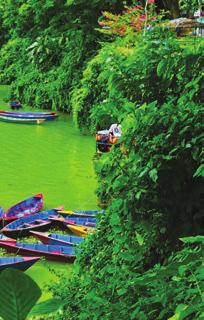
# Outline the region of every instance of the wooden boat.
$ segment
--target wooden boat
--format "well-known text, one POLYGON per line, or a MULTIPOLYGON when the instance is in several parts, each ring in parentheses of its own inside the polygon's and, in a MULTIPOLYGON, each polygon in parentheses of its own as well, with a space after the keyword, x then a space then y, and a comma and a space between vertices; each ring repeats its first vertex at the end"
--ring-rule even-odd
POLYGON ((16 100, 18 101, 11 101, 9 104, 11 108, 11 109, 16 110, 20 109, 21 107, 22 109, 22 103, 21 105, 20 101, 16 100))
POLYGON ((48 115, 57 115, 57 113, 55 112, 18 112, 12 111, 0 110, 0 113, 16 114, 25 115, 37 115, 41 116, 48 115))
POLYGON ((9 117, 5 115, 0 115, 0 120, 6 122, 16 123, 27 124, 41 124, 45 121, 44 117, 43 119, 35 119, 23 118, 13 117, 9 117))
POLYGON ((23 271, 27 270, 29 268, 41 258, 39 257, 1 257, 0 260, 0 272, 7 268, 14 268, 23 271))
POLYGON ((39 239, 42 243, 52 245, 60 245, 64 246, 69 245, 78 245, 84 241, 84 239, 80 237, 73 236, 60 234, 52 234, 40 232, 32 231, 29 232, 36 238, 39 239))
POLYGON ((10 243, 2 242, 0 240, 0 247, 4 248, 9 252, 21 254, 23 255, 34 256, 38 255, 39 256, 44 256, 46 259, 51 260, 67 262, 73 262, 75 259, 75 248, 72 246, 63 246, 47 245, 43 244, 23 243, 18 242, 14 243, 10 243))
POLYGON ((99 214, 104 214, 105 212, 105 210, 64 210, 60 211, 60 214, 66 217, 72 217, 76 216, 83 217, 95 217, 99 214))
POLYGON ((58 216, 57 209, 52 209, 50 210, 49 210, 30 215, 26 217, 21 218, 14 221, 5 226, 1 231, 1 232, 7 236, 14 238, 26 236, 28 236, 30 231, 35 231, 33 230, 40 231, 44 231, 48 230, 52 223, 52 221, 48 220, 51 217, 58 216))
POLYGON ((83 226, 95 228, 96 226, 96 219, 93 217, 71 217, 70 219, 66 219, 57 216, 49 218, 49 220, 53 221, 55 224, 61 227, 66 229, 66 226, 69 224, 75 224, 83 226))
POLYGON ((1 233, 0 236, 0 241, 5 242, 3 241, 14 243, 16 242, 16 240, 12 238, 7 237, 1 233))
POLYGON ((4 224, 8 223, 20 218, 28 216, 34 214, 38 212, 42 209, 43 205, 43 194, 41 193, 35 195, 16 204, 5 211, 5 213, 0 216, 0 220, 3 219, 4 224))
POLYGON ((12 112, 8 111, 0 110, 0 116, 2 115, 11 118, 29 119, 38 119, 53 120, 58 117, 57 113, 53 112, 48 113, 32 112, 34 113, 28 112, 12 112))
POLYGON ((94 232, 95 229, 90 227, 75 225, 67 224, 67 228, 72 232, 78 236, 82 237, 86 237, 89 234, 93 232, 94 232))
POLYGON ((0 208, 0 220, 2 220, 4 215, 4 210, 1 206, 0 208))

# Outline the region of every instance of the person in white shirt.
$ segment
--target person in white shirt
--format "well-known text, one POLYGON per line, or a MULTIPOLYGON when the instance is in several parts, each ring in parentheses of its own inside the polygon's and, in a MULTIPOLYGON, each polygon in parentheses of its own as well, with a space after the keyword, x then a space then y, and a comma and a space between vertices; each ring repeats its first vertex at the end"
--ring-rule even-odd
POLYGON ((109 129, 109 142, 112 144, 116 143, 116 141, 117 141, 119 137, 121 137, 122 134, 121 125, 116 124, 112 124, 110 128, 109 129))

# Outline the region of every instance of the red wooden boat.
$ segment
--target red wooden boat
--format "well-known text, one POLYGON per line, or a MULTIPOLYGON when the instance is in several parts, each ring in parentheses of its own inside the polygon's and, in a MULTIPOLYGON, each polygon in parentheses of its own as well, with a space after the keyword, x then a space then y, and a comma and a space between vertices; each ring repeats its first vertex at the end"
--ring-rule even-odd
POLYGON ((7 237, 1 233, 0 236, 0 241, 4 242, 8 242, 7 243, 9 242, 12 243, 16 243, 16 239, 11 238, 7 237))
POLYGON ((77 245, 81 244, 84 240, 84 238, 79 237, 75 236, 60 234, 50 233, 42 232, 30 231, 30 232, 34 237, 42 242, 42 243, 52 245, 59 245, 64 246, 69 245, 77 245))
POLYGON ((29 216, 38 212, 42 209, 43 205, 43 194, 41 193, 39 193, 14 205, 7 210, 0 216, 0 220, 2 220, 3 224, 6 224, 20 218, 24 217, 29 216))
POLYGON ((4 248, 9 252, 15 253, 28 256, 44 256, 46 259, 51 260, 66 262, 72 262, 76 259, 75 252, 75 247, 71 246, 47 245, 42 244, 24 243, 17 242, 15 243, 11 243, 1 242, 0 240, 0 246, 4 248))
POLYGON ((96 226, 96 219, 93 217, 70 217, 70 219, 66 219, 56 216, 52 217, 50 217, 49 220, 54 222, 57 225, 63 228, 64 229, 66 229, 66 227, 68 224, 71 225, 78 225, 90 227, 95 228, 96 226))

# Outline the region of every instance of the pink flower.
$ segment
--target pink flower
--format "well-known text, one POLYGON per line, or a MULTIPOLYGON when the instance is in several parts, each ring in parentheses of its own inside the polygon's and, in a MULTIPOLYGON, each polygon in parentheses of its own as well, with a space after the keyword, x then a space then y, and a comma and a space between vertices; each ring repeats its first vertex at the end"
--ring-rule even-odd
POLYGON ((147 4, 154 4, 155 2, 155 0, 147 0, 147 4))

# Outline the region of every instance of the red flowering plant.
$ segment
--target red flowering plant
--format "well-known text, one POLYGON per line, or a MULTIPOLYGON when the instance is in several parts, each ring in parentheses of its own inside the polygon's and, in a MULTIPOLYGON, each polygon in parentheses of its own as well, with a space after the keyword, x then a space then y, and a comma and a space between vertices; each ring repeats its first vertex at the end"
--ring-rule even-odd
POLYGON ((138 5, 132 6, 134 7, 129 7, 125 6, 125 10, 120 14, 116 15, 109 12, 103 12, 103 15, 100 21, 98 22, 101 28, 97 30, 110 35, 116 35, 123 36, 131 32, 138 32, 142 30, 146 27, 150 25, 151 22, 156 20, 154 12, 154 0, 147 0, 145 7, 138 5))

